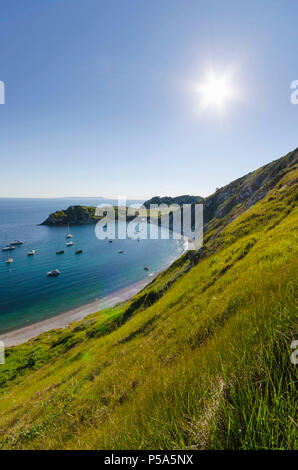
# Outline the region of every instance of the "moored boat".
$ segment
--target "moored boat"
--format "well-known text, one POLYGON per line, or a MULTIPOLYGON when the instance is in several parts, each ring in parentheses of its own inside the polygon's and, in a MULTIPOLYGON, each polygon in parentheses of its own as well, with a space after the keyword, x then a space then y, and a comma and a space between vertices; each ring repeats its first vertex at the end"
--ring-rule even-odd
POLYGON ((69 223, 68 225, 68 232, 66 236, 66 239, 72 238, 73 235, 69 232, 69 223))
POLYGON ((8 246, 6 246, 2 248, 2 251, 11 251, 15 249, 15 247, 10 245, 8 246))
POLYGON ((12 246, 15 245, 21 245, 25 242, 19 240, 15 240, 9 244, 12 246))
POLYGON ((60 269, 57 269, 47 272, 47 276, 52 277, 56 277, 62 273, 58 270, 60 269))
POLYGON ((31 256, 35 254, 36 252, 36 250, 34 249, 30 251, 27 253, 27 256, 31 256))

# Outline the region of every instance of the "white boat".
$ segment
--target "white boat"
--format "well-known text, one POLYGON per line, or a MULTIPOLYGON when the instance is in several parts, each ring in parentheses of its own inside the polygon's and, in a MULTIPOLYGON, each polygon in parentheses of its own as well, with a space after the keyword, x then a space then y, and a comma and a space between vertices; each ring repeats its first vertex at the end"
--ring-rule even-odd
POLYGON ((13 263, 14 259, 13 261, 13 258, 8 257, 6 261, 6 264, 10 264, 13 263))
POLYGON ((72 238, 73 235, 69 232, 69 223, 68 225, 68 232, 66 236, 66 239, 72 238))
POLYGON ((49 272, 47 272, 47 276, 52 277, 56 277, 62 273, 57 269, 56 269, 54 270, 53 270, 49 272))
POLYGON ((35 254, 36 252, 36 250, 32 250, 28 252, 27 255, 27 256, 31 256, 35 254))
POLYGON ((69 242, 68 243, 67 241, 66 246, 72 246, 75 244, 71 241, 69 242))
POLYGON ((8 246, 4 247, 3 246, 2 251, 11 251, 15 249, 15 247, 10 245, 8 246))
POLYGON ((21 245, 25 242, 19 240, 15 240, 9 244, 12 246, 15 245, 21 245))

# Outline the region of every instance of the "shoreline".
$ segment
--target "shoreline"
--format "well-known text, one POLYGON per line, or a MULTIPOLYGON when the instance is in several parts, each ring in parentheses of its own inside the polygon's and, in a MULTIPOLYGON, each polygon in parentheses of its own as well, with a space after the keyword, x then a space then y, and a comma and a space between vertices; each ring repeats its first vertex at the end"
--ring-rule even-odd
MULTIPOLYGON (((23 327, 17 328, 2 334, 0 334, 0 341, 4 342, 5 347, 13 347, 24 343, 48 331, 67 327, 70 323, 81 321, 86 317, 97 312, 97 311, 113 307, 118 304, 128 300, 139 292, 150 283, 162 272, 170 266, 175 260, 174 260, 161 270, 154 273, 151 277, 150 275, 143 279, 135 282, 123 288, 118 289, 102 298, 72 309, 63 312, 46 319, 31 324, 23 327)), ((186 245, 182 254, 177 259, 185 253, 189 248, 189 243, 186 238, 186 245)))
POLYGON ((80 321, 89 315, 96 313, 97 311, 112 307, 131 298, 139 292, 157 276, 154 275, 131 284, 126 287, 117 290, 110 294, 99 299, 75 308, 63 312, 46 319, 36 322, 26 326, 14 329, 0 335, 0 340, 4 343, 5 347, 12 347, 26 342, 48 331, 67 327, 71 323, 80 321))

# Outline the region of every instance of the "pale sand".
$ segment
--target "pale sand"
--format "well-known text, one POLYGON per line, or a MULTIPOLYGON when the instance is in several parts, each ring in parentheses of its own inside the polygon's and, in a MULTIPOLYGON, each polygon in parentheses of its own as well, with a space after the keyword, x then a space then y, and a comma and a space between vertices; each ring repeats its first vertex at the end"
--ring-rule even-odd
MULTIPOLYGON (((83 319, 87 316, 95 313, 99 310, 112 307, 131 298, 139 292, 148 284, 153 281, 156 276, 166 269, 171 263, 168 266, 164 267, 161 271, 149 274, 145 279, 136 282, 124 288, 115 291, 115 292, 95 301, 73 309, 49 318, 18 329, 15 329, 6 333, 0 334, 0 340, 4 343, 5 347, 15 346, 26 342, 48 331, 61 328, 66 328, 70 323, 79 321, 83 319)), ((184 252, 190 249, 190 241, 184 236, 185 241, 184 252)))
POLYGON ((5 347, 15 346, 24 343, 33 338, 47 331, 55 329, 64 328, 73 322, 79 321, 91 314, 103 309, 112 307, 119 303, 127 300, 131 297, 135 295, 154 279, 157 274, 150 276, 140 281, 134 283, 124 288, 118 290, 100 299, 49 318, 18 329, 16 329, 0 335, 0 340, 4 343, 5 347))

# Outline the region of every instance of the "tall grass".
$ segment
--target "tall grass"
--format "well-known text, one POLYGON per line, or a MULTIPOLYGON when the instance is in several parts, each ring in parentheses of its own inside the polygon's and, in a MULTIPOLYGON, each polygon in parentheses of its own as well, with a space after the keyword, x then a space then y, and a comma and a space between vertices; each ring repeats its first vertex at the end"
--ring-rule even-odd
POLYGON ((292 449, 297 447, 296 387, 297 381, 297 367, 290 362, 290 345, 297 332, 297 220, 295 172, 286 175, 266 198, 210 238, 197 265, 189 270, 192 261, 188 254, 127 304, 98 313, 64 330, 47 333, 25 345, 9 349, 6 364, 0 371, 0 446, 5 449, 63 449, 67 448, 122 449, 195 449, 208 448, 231 449, 292 449))

